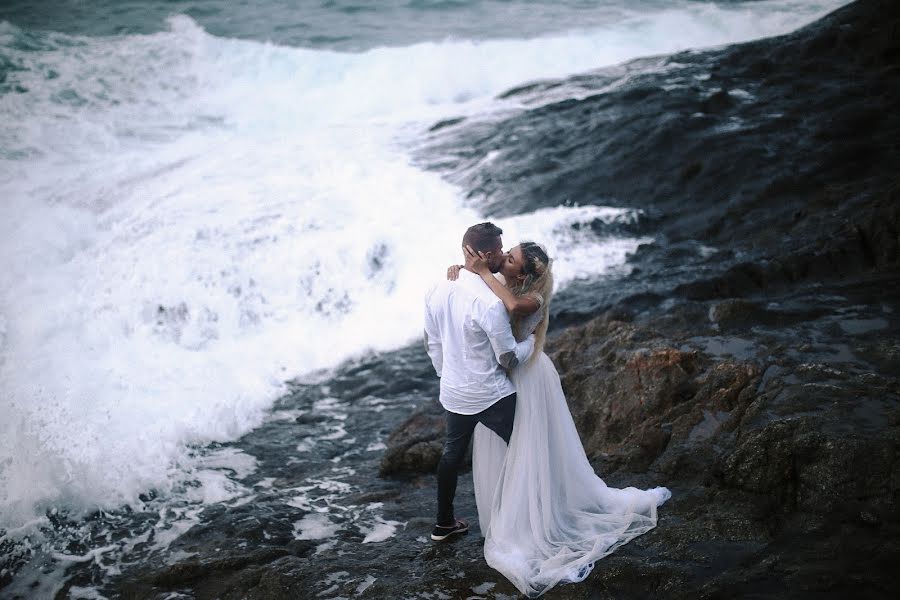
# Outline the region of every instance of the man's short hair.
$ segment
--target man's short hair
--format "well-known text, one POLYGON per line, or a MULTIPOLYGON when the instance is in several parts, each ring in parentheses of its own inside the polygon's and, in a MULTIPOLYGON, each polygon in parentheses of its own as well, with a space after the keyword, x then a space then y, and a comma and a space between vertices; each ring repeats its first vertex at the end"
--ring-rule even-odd
POLYGON ((470 245, 475 251, 485 252, 495 250, 497 245, 497 239, 503 234, 502 229, 490 222, 485 222, 469 227, 463 237, 463 245, 470 245))

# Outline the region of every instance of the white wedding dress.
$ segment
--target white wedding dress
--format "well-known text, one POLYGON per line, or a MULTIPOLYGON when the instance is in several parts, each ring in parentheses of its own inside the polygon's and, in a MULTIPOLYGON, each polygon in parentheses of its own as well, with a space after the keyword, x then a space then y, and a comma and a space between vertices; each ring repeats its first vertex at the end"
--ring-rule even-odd
MULTIPOLYGON (((518 393, 513 432, 508 446, 497 434, 480 424, 476 427, 473 451, 473 473, 479 522, 485 539, 484 551, 486 562, 505 576, 527 597, 538 597, 558 583, 582 581, 589 574, 595 561, 611 553, 620 546, 657 525, 657 507, 672 496, 664 486, 642 491, 632 487, 621 489, 608 487, 594 472, 586 456, 565 399, 558 374, 550 358, 542 352, 532 360, 514 369, 511 377, 518 393)), ((519 327, 526 335, 532 332, 540 320, 541 309, 519 327)))

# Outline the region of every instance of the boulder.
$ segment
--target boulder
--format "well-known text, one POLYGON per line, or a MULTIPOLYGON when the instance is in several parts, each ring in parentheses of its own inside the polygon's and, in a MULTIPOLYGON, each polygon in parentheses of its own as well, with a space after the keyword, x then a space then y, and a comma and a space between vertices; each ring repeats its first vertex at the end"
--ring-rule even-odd
POLYGON ((418 410, 392 432, 386 443, 387 447, 382 458, 379 470, 381 477, 401 474, 424 473, 434 472, 441 457, 446 426, 444 416, 425 410, 418 410))

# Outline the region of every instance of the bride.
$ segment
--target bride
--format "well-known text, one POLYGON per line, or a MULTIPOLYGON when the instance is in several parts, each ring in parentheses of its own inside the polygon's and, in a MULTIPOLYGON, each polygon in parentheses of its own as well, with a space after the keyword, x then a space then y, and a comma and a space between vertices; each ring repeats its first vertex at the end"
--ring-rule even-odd
POLYGON ((527 597, 538 597, 558 583, 583 581, 597 560, 657 525, 657 508, 672 495, 664 486, 648 490, 610 488, 594 472, 584 452, 561 387, 559 376, 550 358, 542 352, 548 324, 553 282, 550 260, 541 245, 526 241, 508 252, 500 272, 507 285, 502 284, 490 271, 484 256, 466 247, 466 266, 451 266, 447 276, 454 280, 461 267, 479 274, 509 311, 517 341, 535 333, 534 355, 510 373, 518 398, 512 435, 508 446, 495 432, 479 424, 474 433, 473 474, 480 527, 485 539, 484 552, 487 563, 508 578, 527 597))

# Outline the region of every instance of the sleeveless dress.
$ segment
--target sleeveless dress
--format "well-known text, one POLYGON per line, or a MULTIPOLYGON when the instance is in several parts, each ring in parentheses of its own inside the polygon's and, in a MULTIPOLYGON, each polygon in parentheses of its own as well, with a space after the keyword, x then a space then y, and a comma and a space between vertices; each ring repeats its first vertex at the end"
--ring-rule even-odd
MULTIPOLYGON (((475 429, 473 452, 473 474, 480 527, 485 539, 484 551, 486 562, 510 580, 520 592, 529 597, 537 597, 559 583, 581 581, 587 577, 596 561, 657 525, 657 508, 672 495, 665 487, 642 490, 631 487, 620 489, 608 487, 594 472, 586 456, 562 390, 558 373, 549 357, 542 352, 513 370, 511 378, 517 390, 517 404, 513 431, 509 446, 495 433, 480 424, 475 429)), ((538 326, 546 308, 542 307, 520 323, 520 337, 526 337, 538 326)))

